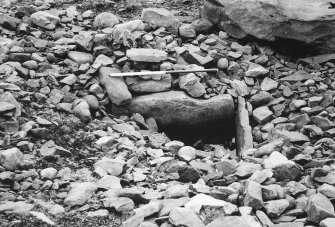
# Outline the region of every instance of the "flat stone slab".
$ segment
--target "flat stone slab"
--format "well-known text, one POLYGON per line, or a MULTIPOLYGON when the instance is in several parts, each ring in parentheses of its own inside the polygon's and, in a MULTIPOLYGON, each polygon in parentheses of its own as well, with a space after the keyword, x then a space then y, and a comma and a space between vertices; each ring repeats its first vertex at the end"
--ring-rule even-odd
POLYGON ((219 126, 232 121, 235 109, 232 96, 227 94, 223 95, 219 95, 206 100, 193 98, 180 91, 169 91, 167 92, 157 93, 135 97, 131 100, 129 104, 125 105, 124 109, 116 108, 112 108, 113 113, 132 113, 138 113, 147 118, 151 117, 155 118, 159 126, 168 127, 175 127, 175 129, 195 126, 198 128, 201 126, 219 126))
POLYGON ((127 50, 126 55, 129 59, 133 61, 146 62, 159 62, 163 61, 167 59, 167 52, 159 50, 146 48, 133 48, 129 50, 127 50))

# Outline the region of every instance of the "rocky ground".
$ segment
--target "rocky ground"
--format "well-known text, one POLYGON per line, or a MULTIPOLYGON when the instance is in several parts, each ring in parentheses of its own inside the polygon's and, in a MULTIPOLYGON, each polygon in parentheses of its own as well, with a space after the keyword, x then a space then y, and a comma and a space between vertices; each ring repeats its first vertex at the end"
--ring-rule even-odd
POLYGON ((3 0, 0 15, 0 226, 133 226, 150 227, 189 226, 238 226, 266 227, 335 226, 334 200, 335 196, 334 138, 335 133, 334 112, 335 68, 333 55, 293 60, 260 43, 234 40, 225 32, 216 32, 209 21, 199 18, 201 1, 83 1, 65 2, 54 0, 37 0, 33 2, 3 0), (169 138, 164 132, 159 132, 155 118, 145 118, 137 113, 130 115, 112 115, 115 106, 126 108, 129 102, 147 93, 159 94, 172 91, 186 94, 192 102, 212 100, 216 97, 229 97, 238 107, 238 116, 245 131, 243 145, 236 139, 212 145, 201 140, 192 146, 169 138), (182 75, 160 75, 156 77, 110 78, 109 73, 146 70, 199 69, 217 67, 220 71, 216 74, 199 73, 182 75), (168 10, 147 7, 162 7, 172 9, 168 10))

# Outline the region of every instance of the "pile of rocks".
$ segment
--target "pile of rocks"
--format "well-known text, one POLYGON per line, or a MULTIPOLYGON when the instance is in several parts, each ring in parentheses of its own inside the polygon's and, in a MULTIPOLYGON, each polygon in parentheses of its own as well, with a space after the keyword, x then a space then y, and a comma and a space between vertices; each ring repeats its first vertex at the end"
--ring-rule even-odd
MULTIPOLYGON (((0 15, 1 35, 0 64, 0 213, 27 213, 51 225, 57 224, 53 217, 69 212, 85 213, 88 217, 107 217, 114 213, 131 214, 130 218, 124 221, 123 226, 219 226, 223 225, 242 226, 333 226, 335 219, 333 201, 335 197, 334 134, 334 98, 335 81, 333 77, 335 65, 329 61, 304 65, 298 65, 275 53, 269 48, 255 44, 242 45, 232 39, 224 32, 209 34, 212 24, 204 19, 197 19, 191 24, 183 23, 167 10, 158 8, 143 9, 142 19, 121 23, 118 17, 110 13, 96 14, 92 11, 78 12, 74 6, 57 12, 52 8, 54 1, 46 1, 42 6, 21 6, 0 15), (245 136, 244 146, 239 150, 241 158, 236 157, 236 152, 220 145, 188 146, 179 141, 172 141, 163 133, 158 133, 157 122, 162 123, 162 112, 166 106, 151 109, 157 99, 170 103, 177 98, 179 105, 202 107, 199 115, 204 116, 208 105, 225 114, 234 108, 233 100, 239 104, 238 118, 242 127, 250 127, 247 118, 251 118, 250 134, 245 136), (121 78, 108 76, 114 72, 128 72, 132 70, 161 70, 202 68, 216 64, 220 71, 215 77, 204 73, 121 78), (87 125, 78 128, 60 124, 73 114, 87 125), (134 113, 129 116, 115 117, 107 114, 110 103, 113 109, 123 108, 134 113), (52 137, 56 131, 61 138, 52 137)), ((173 111, 169 111, 169 122, 177 121, 173 111)), ((211 117, 197 117, 198 123, 211 117)))

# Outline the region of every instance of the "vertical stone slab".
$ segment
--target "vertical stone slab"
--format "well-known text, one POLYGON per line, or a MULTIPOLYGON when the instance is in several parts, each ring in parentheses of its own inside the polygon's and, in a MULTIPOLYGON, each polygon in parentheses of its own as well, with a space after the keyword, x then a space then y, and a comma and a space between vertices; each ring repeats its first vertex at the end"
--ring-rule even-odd
POLYGON ((246 108, 246 103, 244 98, 239 96, 238 99, 237 109, 236 124, 236 134, 237 152, 240 157, 246 149, 254 148, 253 147, 252 130, 250 125, 249 122, 249 116, 248 111, 246 108))

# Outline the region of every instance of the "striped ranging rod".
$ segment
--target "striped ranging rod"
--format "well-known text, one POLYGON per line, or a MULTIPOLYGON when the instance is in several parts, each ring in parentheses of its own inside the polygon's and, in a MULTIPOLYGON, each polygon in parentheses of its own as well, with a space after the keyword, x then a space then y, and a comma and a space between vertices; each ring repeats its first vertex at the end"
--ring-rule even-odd
POLYGON ((169 74, 186 73, 205 72, 217 72, 218 70, 217 68, 213 68, 211 69, 203 69, 187 70, 183 70, 159 71, 154 71, 136 72, 117 73, 111 73, 110 76, 113 77, 117 77, 136 76, 145 76, 156 75, 169 74))

